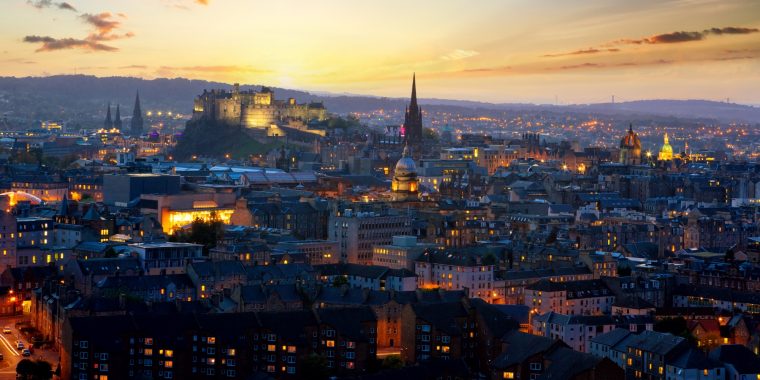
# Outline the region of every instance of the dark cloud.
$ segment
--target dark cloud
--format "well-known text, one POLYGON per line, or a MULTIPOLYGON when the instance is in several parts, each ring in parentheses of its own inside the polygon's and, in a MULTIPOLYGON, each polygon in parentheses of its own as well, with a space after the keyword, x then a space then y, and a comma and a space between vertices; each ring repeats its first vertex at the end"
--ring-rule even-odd
POLYGON ((57 5, 59 9, 69 10, 72 11, 77 12, 77 9, 69 3, 67 2, 62 2, 57 5))
POLYGON ((59 39, 48 36, 41 36, 32 35, 24 37, 23 42, 30 43, 38 43, 42 45, 35 51, 40 52, 47 52, 51 51, 73 49, 78 48, 91 51, 104 51, 108 52, 117 51, 117 48, 100 43, 96 41, 86 39, 64 38, 59 39))
POLYGON ((27 4, 28 4, 38 9, 49 8, 54 6, 60 9, 73 11, 77 12, 76 8, 69 3, 65 2, 58 3, 51 0, 27 0, 27 4))
POLYGON ((102 42, 134 37, 134 33, 130 32, 122 33, 115 33, 121 26, 120 21, 114 20, 112 14, 108 12, 104 12, 99 14, 83 14, 79 17, 93 28, 92 32, 84 38, 56 38, 48 36, 41 36, 33 35, 27 36, 22 40, 27 43, 34 43, 41 44, 36 52, 46 52, 59 50, 76 49, 81 49, 90 51, 111 52, 119 50, 102 42))
POLYGON ((749 34, 758 32, 760 30, 756 28, 732 27, 726 27, 722 28, 711 28, 704 31, 704 33, 708 33, 720 35, 725 34, 749 34))
POLYGON ((748 34, 760 32, 757 28, 731 27, 724 27, 722 28, 710 28, 703 31, 680 31, 656 35, 640 39, 624 39, 616 41, 612 44, 666 44, 699 41, 704 39, 711 34, 716 35, 735 34, 748 34))

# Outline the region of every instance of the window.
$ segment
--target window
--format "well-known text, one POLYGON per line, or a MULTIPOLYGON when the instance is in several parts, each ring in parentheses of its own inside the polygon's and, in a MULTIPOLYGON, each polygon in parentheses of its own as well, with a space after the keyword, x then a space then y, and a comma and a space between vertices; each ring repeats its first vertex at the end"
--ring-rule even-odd
POLYGON ((533 371, 540 371, 542 366, 541 363, 537 362, 532 362, 534 363, 530 363, 530 370, 533 371))
POLYGON ((144 344, 147 346, 152 346, 153 344, 153 338, 146 337, 144 341, 144 344))
POLYGON ((503 379, 514 379, 515 377, 513 372, 503 372, 503 379))
POLYGON ((326 346, 329 347, 335 347, 335 341, 333 340, 327 340, 326 342, 326 346))

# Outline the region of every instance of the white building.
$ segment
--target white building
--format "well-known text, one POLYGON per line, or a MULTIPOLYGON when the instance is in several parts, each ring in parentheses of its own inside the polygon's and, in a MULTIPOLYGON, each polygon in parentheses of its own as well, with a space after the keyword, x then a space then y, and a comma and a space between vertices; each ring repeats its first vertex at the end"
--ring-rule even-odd
POLYGON ((478 297, 492 303, 499 296, 494 290, 494 265, 483 263, 482 257, 474 253, 466 253, 442 251, 430 251, 422 254, 415 262, 415 272, 417 276, 418 287, 424 289, 439 288, 447 290, 467 290, 470 297, 478 297))
POLYGON ((611 292, 601 280, 589 280, 565 282, 553 282, 546 280, 542 280, 525 288, 524 295, 524 304, 532 308, 534 314, 544 314, 550 312, 571 315, 598 315, 609 313, 615 298, 611 292))
POLYGON ((349 209, 344 211, 338 215, 331 215, 328 223, 328 239, 338 242, 338 250, 340 262, 368 265, 373 263, 372 255, 374 246, 391 244, 395 235, 412 235, 411 217, 404 215, 394 215, 371 212, 355 212, 349 209))

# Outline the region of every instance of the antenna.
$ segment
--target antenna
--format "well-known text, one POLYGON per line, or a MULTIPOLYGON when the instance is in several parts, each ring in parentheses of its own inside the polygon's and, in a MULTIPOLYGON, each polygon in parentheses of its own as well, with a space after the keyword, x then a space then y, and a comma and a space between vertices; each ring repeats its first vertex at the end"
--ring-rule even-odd
POLYGON ((611 103, 614 104, 615 104, 615 95, 612 95, 611 98, 611 103))

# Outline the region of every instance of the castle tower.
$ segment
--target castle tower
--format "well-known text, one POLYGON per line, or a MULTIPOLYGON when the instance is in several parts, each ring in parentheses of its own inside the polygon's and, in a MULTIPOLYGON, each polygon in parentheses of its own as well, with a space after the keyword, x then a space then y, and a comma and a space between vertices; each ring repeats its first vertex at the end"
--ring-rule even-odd
POLYGON ((413 74, 413 82, 410 102, 406 110, 404 124, 405 135, 407 143, 413 145, 417 146, 422 143, 422 113, 417 101, 416 86, 416 74, 413 74))
POLYGON ((110 101, 107 106, 107 113, 106 117, 104 121, 104 129, 106 129, 107 130, 112 128, 113 127, 113 123, 111 115, 110 101))
POLYGON ((117 104, 117 110, 116 108, 115 118, 113 122, 113 128, 115 128, 119 130, 120 132, 122 129, 122 123, 120 113, 120 106, 121 105, 117 104))
POLYGON ((136 137, 141 135, 143 131, 143 120, 141 108, 139 94, 139 90, 136 95, 135 103, 134 105, 132 118, 130 124, 130 131, 131 135, 136 137))

